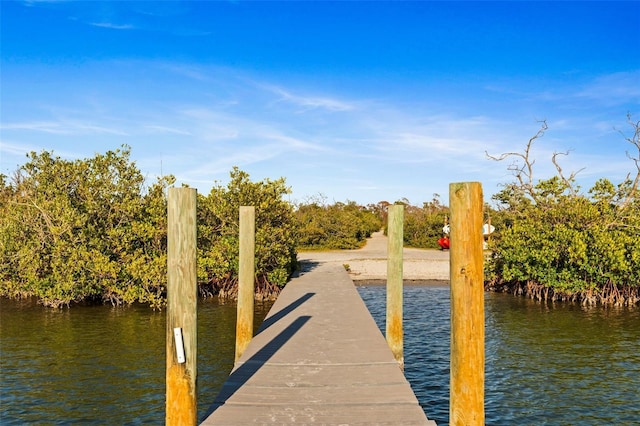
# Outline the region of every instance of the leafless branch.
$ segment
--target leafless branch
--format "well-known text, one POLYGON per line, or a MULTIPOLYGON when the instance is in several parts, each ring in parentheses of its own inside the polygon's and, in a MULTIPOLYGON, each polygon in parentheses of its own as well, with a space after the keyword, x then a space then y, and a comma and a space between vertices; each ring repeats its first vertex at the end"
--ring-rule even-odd
POLYGON ((631 202, 633 200, 638 188, 640 181, 640 121, 633 121, 631 114, 627 113, 627 123, 633 127, 633 135, 629 138, 621 131, 618 132, 634 147, 637 152, 635 157, 630 154, 628 150, 626 153, 627 157, 633 161, 637 169, 635 177, 627 194, 620 206, 621 210, 626 208, 631 202))
POLYGON ((569 155, 570 150, 565 152, 554 152, 552 157, 552 161, 557 171, 558 175, 565 185, 570 192, 572 196, 577 196, 577 191, 573 184, 573 182, 577 174, 585 169, 583 168, 577 171, 571 172, 568 178, 564 176, 562 169, 557 160, 557 155, 565 155, 565 156, 569 155))
POLYGON ((485 155, 490 159, 497 161, 502 161, 510 157, 516 157, 521 159, 524 164, 519 164, 517 160, 506 168, 512 172, 518 181, 521 188, 535 200, 537 199, 534 189, 533 174, 533 166, 535 163, 535 159, 530 158, 531 149, 535 140, 542 137, 548 128, 546 120, 540 120, 541 125, 540 128, 535 135, 530 138, 526 146, 524 153, 510 152, 501 154, 500 156, 492 156, 485 150, 485 155))

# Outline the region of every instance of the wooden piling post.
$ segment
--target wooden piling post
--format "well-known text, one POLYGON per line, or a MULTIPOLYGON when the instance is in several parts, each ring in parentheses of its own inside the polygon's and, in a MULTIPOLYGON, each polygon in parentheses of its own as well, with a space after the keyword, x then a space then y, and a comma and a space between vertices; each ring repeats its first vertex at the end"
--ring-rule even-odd
POLYGON ((403 229, 404 209, 404 205, 389 205, 388 210, 387 285, 386 318, 386 340, 401 368, 404 368, 403 345, 403 229))
POLYGON ((239 243, 239 271, 238 294, 236 335, 235 358, 235 362, 239 359, 253 337, 254 305, 254 297, 255 268, 254 264, 255 252, 255 207, 251 206, 241 206, 239 213, 240 222, 239 230, 240 234, 239 243))
POLYGON ((196 379, 197 375, 197 307, 196 252, 197 231, 196 218, 196 190, 191 188, 169 188, 167 210, 167 264, 168 268, 166 330, 166 426, 197 425, 196 379))
POLYGON ((476 182, 450 183, 450 236, 451 339, 450 382, 450 425, 484 425, 484 365, 485 361, 484 344, 484 295, 483 240, 482 230, 483 222, 483 200, 481 183, 476 182))

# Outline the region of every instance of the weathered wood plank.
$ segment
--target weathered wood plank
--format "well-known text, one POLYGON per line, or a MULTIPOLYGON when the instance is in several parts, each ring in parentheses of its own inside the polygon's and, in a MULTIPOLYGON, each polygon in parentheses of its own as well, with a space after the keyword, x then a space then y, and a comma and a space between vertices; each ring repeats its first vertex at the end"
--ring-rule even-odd
POLYGON ((364 304, 343 266, 328 263, 313 265, 310 270, 291 280, 276 302, 262 326, 241 357, 211 408, 203 425, 274 424, 319 424, 435 425, 425 415, 384 338, 364 304))

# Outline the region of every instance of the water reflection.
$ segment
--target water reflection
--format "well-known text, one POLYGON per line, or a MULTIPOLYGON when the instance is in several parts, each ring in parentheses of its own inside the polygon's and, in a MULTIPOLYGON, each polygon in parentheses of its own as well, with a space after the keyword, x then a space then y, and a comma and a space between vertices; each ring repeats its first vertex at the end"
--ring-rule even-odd
MULTIPOLYGON (((4 425, 85 423, 90 424, 160 424, 164 423, 165 373, 165 315, 142 306, 123 308, 77 306, 68 310, 51 310, 32 304, 0 300, 0 423, 4 425)), ((491 425, 539 424, 558 425, 637 425, 640 414, 640 309, 589 307, 570 304, 546 304, 508 295, 489 293, 485 300, 486 324, 486 424, 491 425)), ((405 373, 426 413, 441 425, 448 423, 449 377, 449 288, 444 286, 406 286, 404 300, 405 322, 405 373)), ((198 412, 202 418, 231 371, 235 347, 235 304, 221 304, 212 300, 200 302, 198 316, 198 412)), ((384 286, 370 286, 358 289, 380 327, 384 332, 385 298, 384 286)), ((256 304, 256 331, 271 304, 256 304)))
POLYGON ((640 417, 640 397, 637 390, 640 384, 640 310, 624 308, 586 307, 575 304, 548 304, 502 294, 489 294, 487 300, 487 341, 488 395, 493 399, 489 402, 502 410, 500 415, 526 422, 541 421, 546 424, 635 424, 640 417))
MULTIPOLYGON (((2 374, 0 384, 0 421, 2 425, 83 423, 88 424, 164 424, 165 382, 165 314, 140 305, 123 308, 78 306, 67 310, 52 310, 33 304, 11 302, 3 299, 0 303, 0 361, 2 374)), ((235 346, 235 328, 236 312, 234 304, 220 304, 215 301, 201 301, 198 313, 198 412, 203 415, 232 369, 235 346)), ((270 308, 270 304, 256 304, 256 329, 270 308)))
MULTIPOLYGON (((487 293, 485 300, 486 326, 486 368, 485 401, 486 425, 543 424, 565 425, 636 424, 640 418, 640 309, 585 307, 572 304, 546 304, 504 294, 487 293)), ((440 425, 448 424, 450 303, 448 287, 406 286, 404 298, 405 324, 405 373, 426 413, 440 425)), ((383 285, 358 288, 380 328, 384 332, 385 300, 383 285)))

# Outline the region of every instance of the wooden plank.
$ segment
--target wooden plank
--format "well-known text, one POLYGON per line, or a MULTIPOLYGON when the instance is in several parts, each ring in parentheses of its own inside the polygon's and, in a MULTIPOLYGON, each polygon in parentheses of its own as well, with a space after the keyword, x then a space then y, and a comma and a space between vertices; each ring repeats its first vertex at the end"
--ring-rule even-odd
POLYGON ((281 294, 257 334, 250 343, 209 411, 202 425, 277 424, 324 424, 435 425, 425 415, 384 338, 363 302, 347 273, 341 265, 325 263, 312 266, 311 270, 291 280, 281 294))

